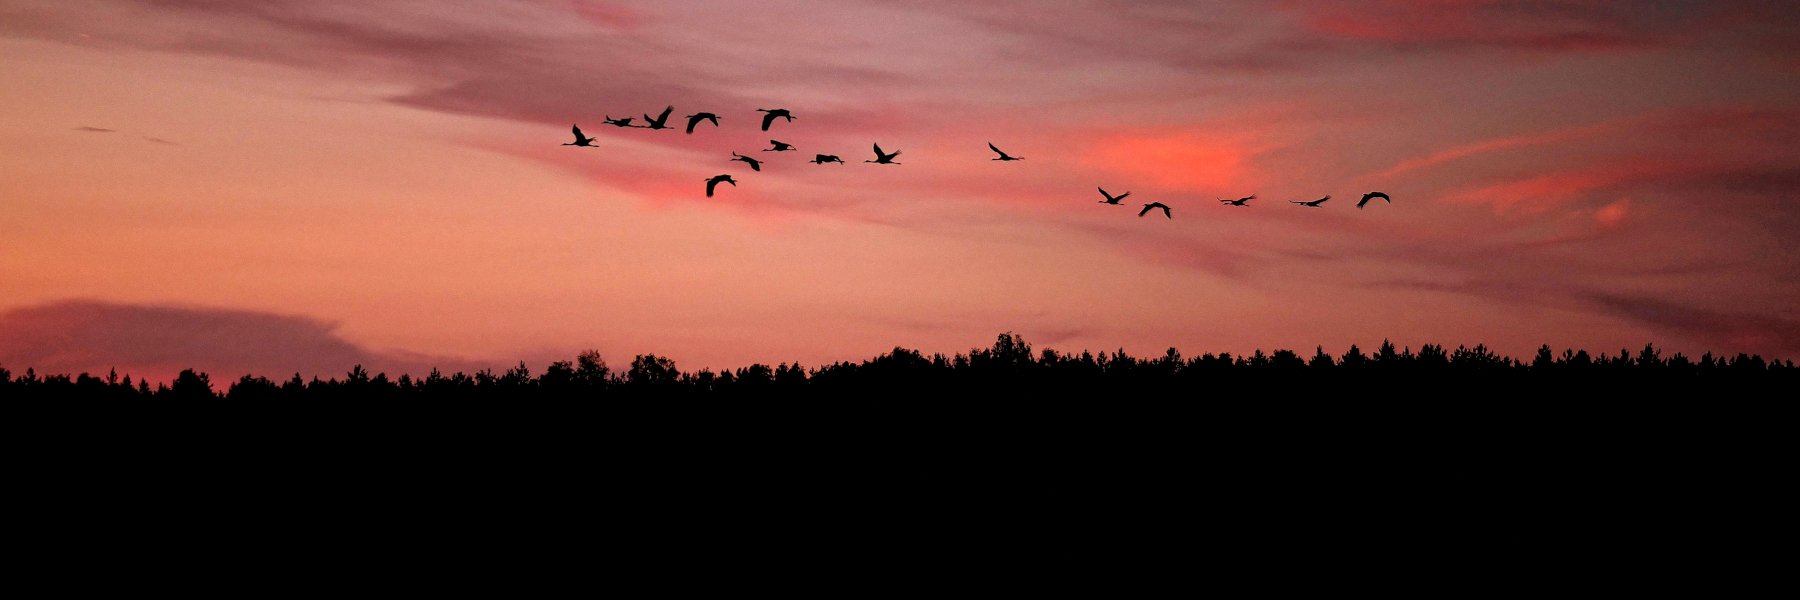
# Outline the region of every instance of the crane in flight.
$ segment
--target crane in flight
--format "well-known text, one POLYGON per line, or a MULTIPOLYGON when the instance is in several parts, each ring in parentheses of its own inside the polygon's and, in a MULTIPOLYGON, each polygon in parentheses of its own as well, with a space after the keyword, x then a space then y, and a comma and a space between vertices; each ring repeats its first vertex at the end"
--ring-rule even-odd
POLYGON ((774 147, 770 149, 765 149, 762 151, 775 151, 779 152, 784 151, 790 151, 795 149, 793 145, 775 140, 770 140, 770 143, 774 145, 774 147))
POLYGON ((608 115, 605 120, 605 124, 614 125, 620 127, 640 127, 630 124, 635 119, 630 117, 620 119, 613 119, 608 115))
POLYGON ((561 144, 567 146, 596 147, 591 144, 596 140, 584 135, 577 125, 572 127, 576 142, 561 144))
POLYGON ((1012 161, 1023 160, 1023 157, 1014 157, 1007 154, 999 149, 989 141, 988 147, 1001 156, 991 160, 1000 161, 1012 161))
POLYGON ((655 130, 666 129, 666 122, 672 112, 672 106, 668 106, 658 117, 653 118, 646 114, 644 115, 644 119, 647 125, 643 127, 655 130))
POLYGON ((762 161, 733 152, 732 155, 737 158, 730 159, 733 161, 745 162, 746 164, 750 165, 753 170, 760 172, 760 165, 762 161))
POLYGON ((902 164, 893 162, 894 158, 901 154, 901 151, 896 151, 890 154, 882 151, 877 143, 873 145, 874 153, 878 156, 876 160, 865 161, 866 163, 887 164, 902 164))
POLYGON ((1144 204, 1138 216, 1142 217, 1153 209, 1160 209, 1164 212, 1166 217, 1172 219, 1172 215, 1170 213, 1170 207, 1159 202, 1154 202, 1152 203, 1144 204))
POLYGON ((1237 206, 1247 206, 1247 202, 1256 198, 1255 194, 1235 200, 1219 199, 1224 205, 1237 206))
POLYGON ((686 128, 686 133, 691 134, 698 123, 703 120, 709 120, 717 127, 719 124, 717 115, 707 112, 701 112, 696 114, 687 116, 688 122, 686 128))
POLYGON ((734 188, 737 182, 728 174, 723 174, 706 179, 707 183, 706 196, 713 197, 716 185, 721 182, 731 184, 734 188))
POLYGON ((1364 194, 1358 203, 1357 208, 1361 209, 1364 204, 1368 203, 1371 199, 1379 197, 1391 204, 1391 198, 1385 193, 1376 191, 1364 194))
POLYGON ((1127 192, 1116 197, 1111 195, 1102 188, 1096 188, 1101 192, 1106 199, 1099 202, 1114 205, 1120 205, 1120 201, 1129 196, 1131 192, 1127 192))
POLYGON ((777 118, 785 118, 789 123, 795 118, 790 113, 788 109, 757 109, 758 111, 767 113, 764 117, 762 123, 762 130, 767 131, 772 123, 777 118))
POLYGON ((1329 195, 1314 201, 1288 201, 1291 203, 1309 207, 1318 207, 1325 202, 1331 199, 1329 195))
POLYGON ((808 161, 817 164, 823 164, 831 162, 836 162, 844 165, 844 161, 839 157, 835 155, 816 154, 814 161, 808 161))

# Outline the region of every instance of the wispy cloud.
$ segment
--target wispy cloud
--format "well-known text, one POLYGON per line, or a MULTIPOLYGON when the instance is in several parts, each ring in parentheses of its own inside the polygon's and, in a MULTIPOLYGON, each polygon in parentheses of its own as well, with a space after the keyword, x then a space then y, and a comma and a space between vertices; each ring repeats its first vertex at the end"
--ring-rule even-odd
POLYGON ((1433 152, 1427 156, 1403 161, 1388 169, 1363 178, 1370 181, 1386 180, 1404 172, 1436 165, 1486 153, 1556 143, 1585 138, 1621 129, 1628 122, 1616 121, 1602 124, 1571 128, 1551 132, 1507 137, 1461 145, 1433 152))

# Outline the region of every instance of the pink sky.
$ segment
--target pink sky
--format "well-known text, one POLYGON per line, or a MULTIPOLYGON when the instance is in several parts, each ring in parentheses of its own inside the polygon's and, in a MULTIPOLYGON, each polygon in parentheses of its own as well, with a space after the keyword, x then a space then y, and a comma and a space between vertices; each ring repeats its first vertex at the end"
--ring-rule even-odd
POLYGON ((1044 348, 1198 353, 1283 348, 1480 343, 1518 357, 1542 344, 1614 352, 1651 343, 1694 355, 1706 351, 1800 357, 1800 20, 1785 2, 1372 1, 1368 2, 279 2, 0 0, 0 364, 15 371, 137 370, 163 380, 184 365, 235 375, 340 374, 354 360, 396 371, 545 362, 596 347, 617 365, 640 353, 665 354, 687 369, 861 360, 898 345, 930 352, 961 352, 1013 330, 1044 348), (676 117, 708 110, 724 118, 693 133, 605 127, 601 119, 655 113, 672 103, 676 117), (899 166, 866 165, 872 142, 903 151, 899 166), (762 133, 756 109, 780 107, 799 117, 762 133), (600 139, 597 149, 564 147, 571 122, 600 139), (741 182, 706 199, 702 179, 723 172, 741 182), (1170 204, 1174 220, 1135 216, 1141 202, 1170 204), (1127 207, 1100 206, 1097 188, 1132 193, 1127 207), (760 174, 728 160, 734 151, 769 160, 760 174), (1374 189, 1396 198, 1355 210, 1357 197, 1374 189), (796 153, 758 153, 772 137, 798 145, 796 153), (806 165, 813 153, 840 154, 849 165, 806 165), (1215 198, 1254 195, 1250 208, 1221 208, 1215 198), (991 162, 990 141, 1026 161, 991 162), (1286 203, 1332 195, 1319 210, 1286 203))

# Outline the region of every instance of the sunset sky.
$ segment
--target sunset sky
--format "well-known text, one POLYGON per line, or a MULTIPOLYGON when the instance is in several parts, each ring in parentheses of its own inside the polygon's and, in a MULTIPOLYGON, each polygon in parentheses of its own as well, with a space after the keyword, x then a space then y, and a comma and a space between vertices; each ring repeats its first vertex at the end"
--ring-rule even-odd
POLYGON ((1788 2, 1624 2, 1448 0, 1145 2, 797 2, 0 0, 0 365, 17 372, 130 371, 162 381, 184 366, 235 376, 339 375, 357 362, 392 373, 544 364, 595 347, 617 368, 644 352, 672 357, 684 369, 862 360, 895 347, 963 353, 1011 330, 1042 348, 1189 353, 1402 344, 1481 344, 1523 358, 1542 345, 1613 352, 1654 342, 1672 352, 1752 353, 1800 360, 1800 13, 1788 2), (658 113, 721 115, 694 131, 610 128, 602 119, 658 113), (797 118, 761 132, 758 108, 789 108, 797 118), (868 164, 871 142, 902 153, 898 166, 868 164), (725 172, 740 181, 707 199, 703 179, 725 172), (572 123, 598 139, 597 148, 567 147, 572 123), (1146 201, 1171 205, 1174 219, 1136 213, 1146 201), (1378 189, 1395 199, 1355 209, 1360 194, 1378 189), (734 151, 768 161, 759 173, 729 159, 734 151), (1123 207, 1103 205, 1097 187, 1130 195, 1123 207), (841 155, 849 164, 808 165, 814 153, 841 155), (797 145, 799 152, 761 152, 772 138, 797 145), (1249 207, 1222 207, 1216 198, 1254 195, 1249 207), (1025 161, 996 163, 988 141, 1025 161), (1320 209, 1287 203, 1332 196, 1320 209))

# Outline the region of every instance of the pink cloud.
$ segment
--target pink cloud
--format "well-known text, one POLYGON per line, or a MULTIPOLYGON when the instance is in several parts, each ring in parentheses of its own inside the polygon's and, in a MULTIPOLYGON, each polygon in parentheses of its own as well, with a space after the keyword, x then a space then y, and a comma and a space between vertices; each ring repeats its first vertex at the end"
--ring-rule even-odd
POLYGON ((591 0, 570 0, 569 5, 574 12, 589 21, 607 27, 624 29, 635 26, 643 22, 646 18, 644 14, 627 6, 591 0))
POLYGON ((1403 161, 1384 171, 1371 175, 1367 179, 1386 179, 1407 171, 1429 167, 1472 156, 1498 151, 1571 141, 1619 130, 1628 124, 1625 120, 1571 128, 1546 133, 1512 136, 1457 146, 1434 152, 1427 156, 1403 161))
POLYGON ((1621 226, 1629 215, 1630 199, 1622 198, 1593 212, 1593 220, 1604 230, 1612 230, 1621 226))
POLYGON ((1349 40, 1372 42, 1399 48, 1464 47, 1492 47, 1529 51, 1574 52, 1603 52, 1665 46, 1678 42, 1681 23, 1645 11, 1641 13, 1603 3, 1574 2, 1559 0, 1514 1, 1500 0, 1375 0, 1364 2, 1285 2, 1281 6, 1301 19, 1312 32, 1349 40))

